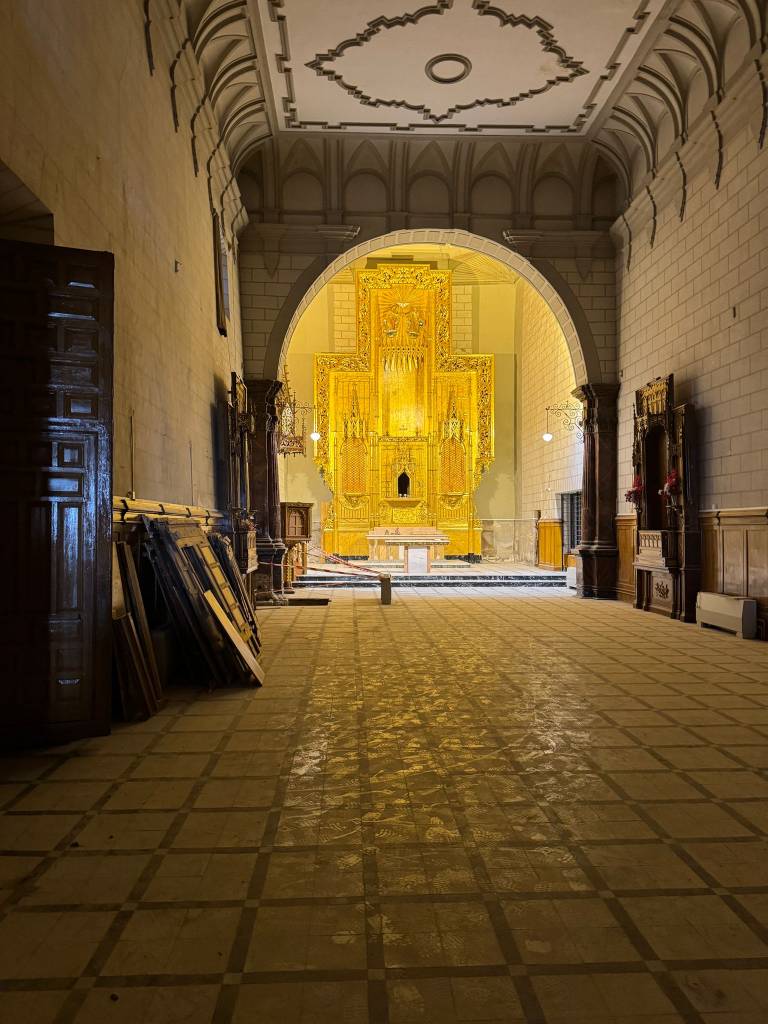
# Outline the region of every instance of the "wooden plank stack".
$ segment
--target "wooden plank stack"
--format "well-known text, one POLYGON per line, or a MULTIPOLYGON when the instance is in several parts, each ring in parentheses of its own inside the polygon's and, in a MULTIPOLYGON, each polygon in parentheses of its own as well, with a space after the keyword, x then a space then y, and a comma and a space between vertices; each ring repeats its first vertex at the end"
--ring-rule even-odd
POLYGON ((259 686, 263 681, 263 671, 256 660, 261 647, 256 617, 233 559, 229 542, 217 535, 204 533, 198 525, 185 521, 144 518, 147 550, 168 609, 184 650, 193 666, 204 665, 204 675, 209 687, 244 684, 259 686))
POLYGON ((165 703, 132 551, 125 542, 117 542, 113 547, 112 611, 117 679, 117 694, 121 715, 127 721, 149 718, 165 703))

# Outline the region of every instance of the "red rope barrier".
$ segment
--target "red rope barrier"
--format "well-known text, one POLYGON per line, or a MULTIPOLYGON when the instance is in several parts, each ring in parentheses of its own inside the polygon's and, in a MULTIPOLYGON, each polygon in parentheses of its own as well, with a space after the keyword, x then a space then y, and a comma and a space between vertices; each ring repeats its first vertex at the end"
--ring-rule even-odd
MULTIPOLYGON (((339 557, 313 548, 307 549, 313 554, 322 556, 322 557, 335 563, 342 564, 356 570, 361 570, 360 575, 367 573, 380 578, 382 573, 364 566, 351 563, 339 557)), ((330 570, 325 570, 319 567, 319 571, 332 571, 330 570)))

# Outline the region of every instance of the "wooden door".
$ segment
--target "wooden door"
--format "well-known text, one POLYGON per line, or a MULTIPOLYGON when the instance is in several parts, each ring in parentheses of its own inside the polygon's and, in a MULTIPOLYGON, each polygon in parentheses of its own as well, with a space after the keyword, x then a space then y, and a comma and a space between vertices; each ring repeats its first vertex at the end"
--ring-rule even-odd
POLYGON ((3 552, 0 587, 0 744, 65 740, 108 732, 110 716, 111 595, 111 506, 113 258, 111 254, 0 240, 0 476, 2 480, 0 546, 3 552))

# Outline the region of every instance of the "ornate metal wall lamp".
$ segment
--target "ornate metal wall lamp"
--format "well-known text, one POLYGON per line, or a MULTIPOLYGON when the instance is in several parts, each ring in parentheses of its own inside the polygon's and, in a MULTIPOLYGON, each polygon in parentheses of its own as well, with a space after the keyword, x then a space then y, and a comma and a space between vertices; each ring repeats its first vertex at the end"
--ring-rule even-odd
MULTIPOLYGON (((283 386, 276 400, 276 406, 278 422, 277 429, 277 439, 278 455, 306 455, 306 417, 308 412, 313 411, 311 406, 298 403, 296 396, 290 387, 287 371, 286 370, 283 386)), ((311 436, 314 441, 314 430, 311 436)))
POLYGON ((547 443, 551 442, 554 436, 550 428, 550 414, 561 421, 565 429, 570 432, 575 432, 579 441, 583 442, 584 436, 582 418, 582 408, 567 402, 546 406, 546 428, 542 436, 542 440, 547 443))

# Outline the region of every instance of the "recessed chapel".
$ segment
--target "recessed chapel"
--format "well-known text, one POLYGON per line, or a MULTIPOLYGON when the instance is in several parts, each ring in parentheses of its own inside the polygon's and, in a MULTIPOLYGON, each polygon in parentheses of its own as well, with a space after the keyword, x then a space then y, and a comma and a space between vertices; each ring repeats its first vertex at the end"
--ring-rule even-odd
POLYGON ((0 455, 2 526, 0 652, 0 1020, 43 1024, 767 1024, 768 990, 768 0, 434 0, 0 0, 0 455))

